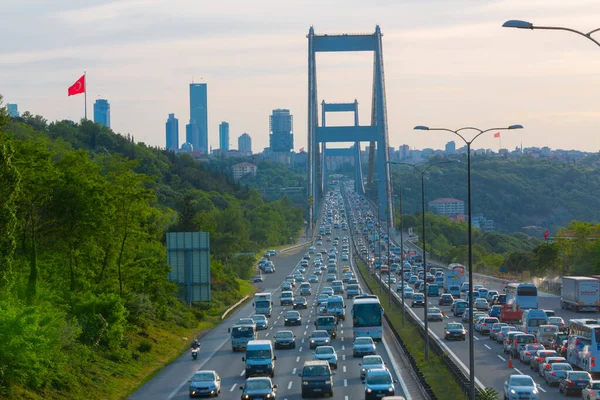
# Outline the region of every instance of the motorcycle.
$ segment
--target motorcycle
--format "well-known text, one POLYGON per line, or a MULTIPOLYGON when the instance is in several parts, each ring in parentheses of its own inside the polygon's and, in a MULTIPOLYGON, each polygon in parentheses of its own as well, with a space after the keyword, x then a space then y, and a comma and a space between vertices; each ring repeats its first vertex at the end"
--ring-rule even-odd
POLYGON ((195 347, 197 348, 192 348, 191 351, 192 357, 195 361, 197 358, 197 356, 200 349, 200 347, 195 347))

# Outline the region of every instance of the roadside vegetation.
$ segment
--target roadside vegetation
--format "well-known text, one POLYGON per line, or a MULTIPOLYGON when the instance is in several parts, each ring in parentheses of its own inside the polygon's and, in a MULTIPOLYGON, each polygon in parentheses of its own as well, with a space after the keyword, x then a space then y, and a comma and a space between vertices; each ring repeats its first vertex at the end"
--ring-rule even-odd
POLYGON ((187 155, 180 155, 135 143, 133 137, 120 135, 89 121, 78 123, 64 121, 48 123, 43 117, 25 113, 19 119, 9 119, 5 108, 0 108, 0 344, 0 398, 48 399, 123 398, 164 365, 175 358, 201 330, 214 326, 226 309, 254 289, 245 280, 254 274, 256 255, 269 248, 295 242, 303 225, 302 212, 286 198, 273 202, 264 201, 259 191, 234 183, 226 173, 202 165, 187 155), (211 236, 211 270, 212 302, 188 306, 179 301, 177 286, 166 279, 170 268, 166 262, 165 233, 169 231, 208 231, 211 236))

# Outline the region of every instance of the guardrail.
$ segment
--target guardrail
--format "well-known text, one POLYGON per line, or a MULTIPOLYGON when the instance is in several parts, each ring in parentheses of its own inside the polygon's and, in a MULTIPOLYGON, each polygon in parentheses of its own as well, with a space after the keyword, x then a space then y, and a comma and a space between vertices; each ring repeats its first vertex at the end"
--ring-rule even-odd
POLYGON ((230 312, 241 304, 249 298, 249 296, 244 296, 244 297, 232 306, 226 310, 222 316, 221 315, 221 320, 224 320, 225 318, 229 313, 230 312))
POLYGON ((284 253, 293 250, 297 248, 303 247, 307 245, 311 244, 315 241, 311 240, 309 241, 304 242, 288 247, 287 247, 279 251, 279 253, 284 253))

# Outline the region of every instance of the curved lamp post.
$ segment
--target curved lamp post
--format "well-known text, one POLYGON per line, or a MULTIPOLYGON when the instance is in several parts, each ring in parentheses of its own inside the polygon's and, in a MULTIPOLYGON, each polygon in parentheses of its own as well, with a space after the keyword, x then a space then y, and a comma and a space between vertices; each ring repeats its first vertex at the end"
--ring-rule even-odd
MULTIPOLYGON (((468 268, 469 290, 469 313, 471 320, 473 315, 473 277, 472 254, 472 219, 471 196, 471 146, 472 142, 484 133, 491 131, 506 130, 523 129, 523 125, 513 125, 503 128, 492 128, 484 130, 472 127, 465 127, 455 130, 444 128, 430 128, 426 126, 416 126, 414 130, 439 131, 444 131, 451 132, 458 136, 464 141, 467 146, 468 193, 468 268), (469 141, 460 133, 465 130, 474 130, 478 133, 469 141)), ((472 319, 469 323, 469 371, 470 375, 469 396, 469 400, 475 400, 475 379, 474 356, 474 325, 472 319)))
POLYGON ((600 28, 595 29, 586 33, 569 28, 564 27, 546 26, 536 26, 532 23, 526 21, 518 20, 510 20, 503 23, 502 27, 514 28, 534 30, 558 30, 571 32, 582 36, 588 39, 600 47, 600 42, 590 36, 594 33, 600 31, 600 28))
MULTIPOLYGON (((429 348, 429 339, 428 320, 427 316, 428 312, 428 294, 427 275, 428 269, 427 269, 426 246, 425 223, 425 202, 424 197, 425 193, 424 188, 424 178, 426 173, 435 166, 443 164, 455 163, 460 162, 457 160, 446 160, 433 163, 428 163, 412 164, 400 162, 387 161, 390 164, 411 166, 415 171, 419 173, 421 177, 422 213, 422 242, 424 273, 424 311, 425 347, 424 356, 426 361, 428 360, 429 348)), ((404 302, 402 305, 404 310, 404 302)))

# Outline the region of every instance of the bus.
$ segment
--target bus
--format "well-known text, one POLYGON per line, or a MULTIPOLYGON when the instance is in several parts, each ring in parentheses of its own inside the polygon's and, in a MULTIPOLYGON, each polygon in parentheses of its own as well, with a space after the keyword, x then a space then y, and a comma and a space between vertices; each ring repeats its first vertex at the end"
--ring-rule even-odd
POLYGON ((538 309, 538 289, 536 285, 531 283, 510 283, 505 287, 506 297, 506 304, 516 304, 521 309, 538 309))
POLYGON ((355 298, 351 312, 353 321, 353 330, 354 338, 367 336, 372 338, 374 340, 382 340, 382 333, 383 315, 384 311, 377 296, 368 296, 370 297, 355 298))
POLYGON ((570 321, 567 352, 567 361, 572 365, 588 372, 592 374, 600 372, 600 325, 598 320, 586 319, 574 319, 570 321))
POLYGON ((465 266, 457 263, 453 263, 448 265, 444 272, 444 279, 443 283, 444 291, 447 293, 450 286, 457 286, 461 287, 466 281, 466 270, 465 266))

